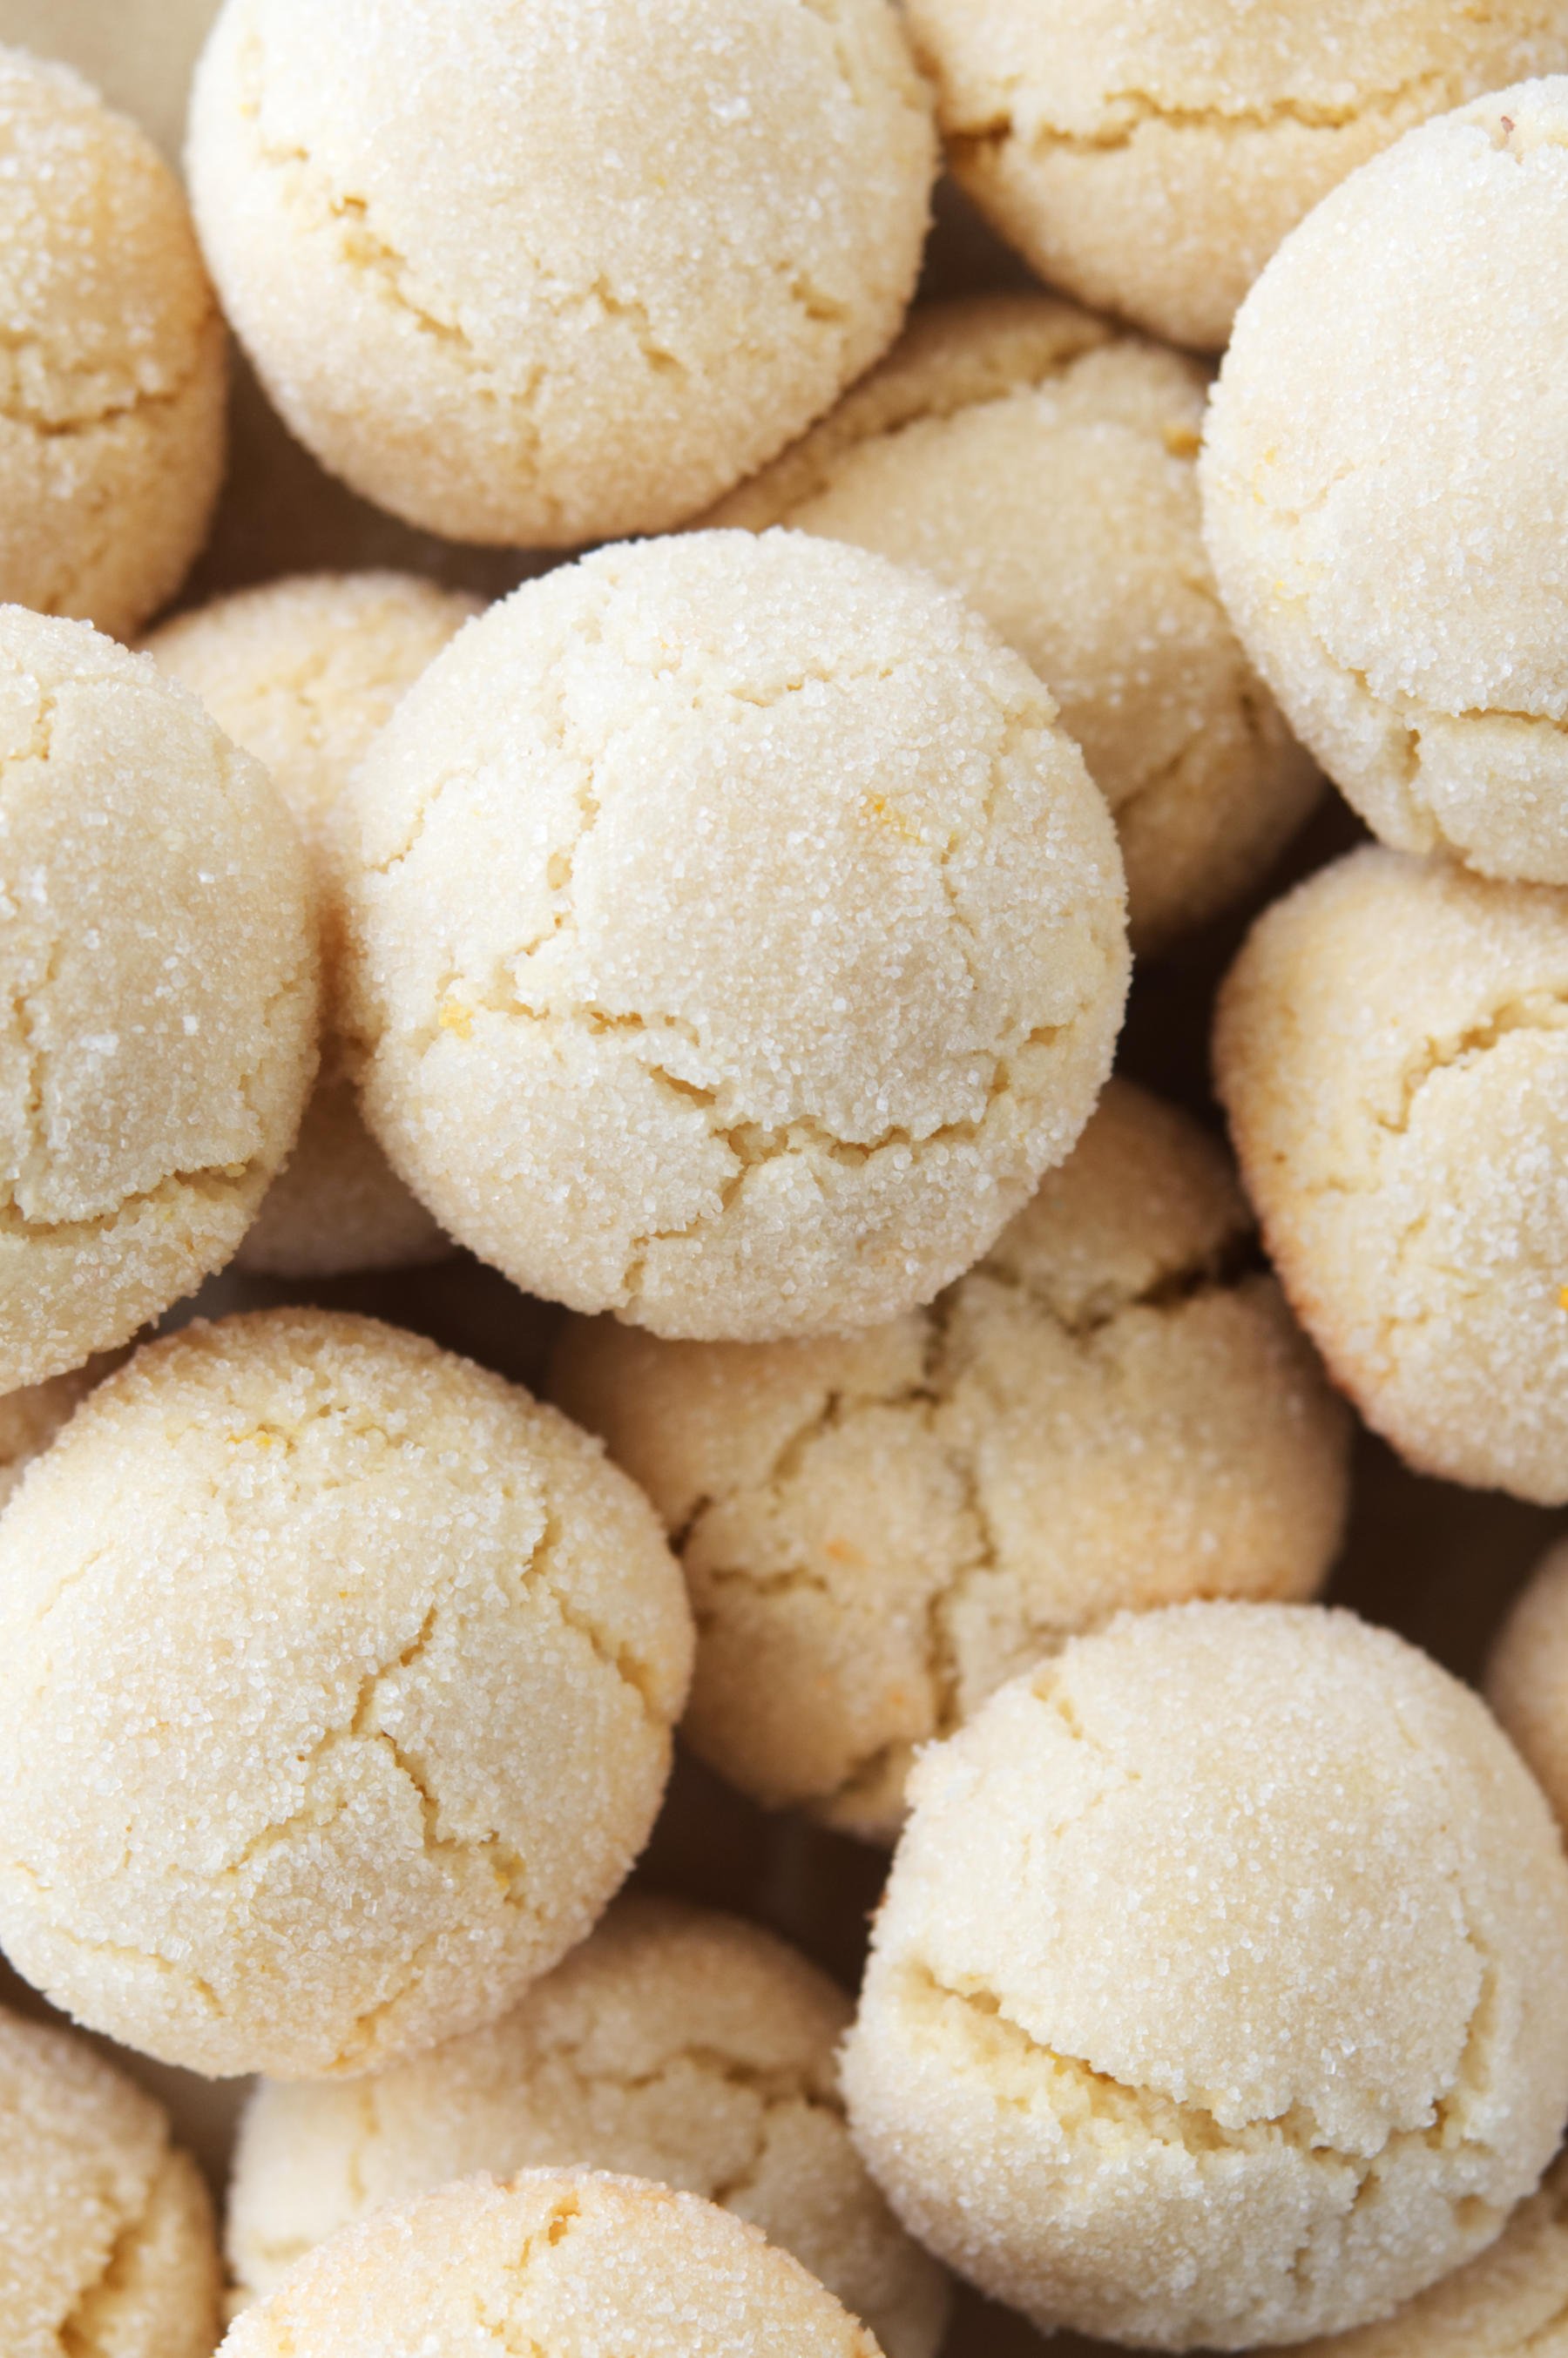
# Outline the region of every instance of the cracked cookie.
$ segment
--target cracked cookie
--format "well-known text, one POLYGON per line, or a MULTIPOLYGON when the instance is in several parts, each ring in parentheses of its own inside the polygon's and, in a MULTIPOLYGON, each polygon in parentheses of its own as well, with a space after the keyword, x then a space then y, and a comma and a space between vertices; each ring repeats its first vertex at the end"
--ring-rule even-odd
POLYGON ((231 596, 161 627, 145 644, 161 669, 197 696, 232 739, 263 762, 291 810, 312 861, 321 925, 326 1016, 322 1069, 289 1162, 269 1191, 234 1260, 240 1270, 296 1280, 438 1261, 451 1249, 435 1222, 392 1172, 360 1118, 349 1050, 334 1020, 341 926, 333 814, 350 774, 408 689, 481 603, 407 575, 367 572, 292 578, 231 596))
POLYGON ((1494 1646, 1484 1683, 1487 1700, 1541 1785, 1561 1823, 1568 1828, 1568 1543, 1560 1543, 1549 1552, 1511 1608, 1494 1646))
POLYGON ((874 2340, 803 2266, 732 2214, 690 2193, 610 2174, 535 2170, 504 2182, 473 2178, 381 2212, 318 2246, 269 2299, 240 2316, 222 2348, 232 2358, 428 2358, 436 2351, 479 2358, 881 2358, 874 2340))
POLYGON ((148 139, 68 69, 0 48, 0 600, 92 622, 104 632, 126 637, 174 594, 204 541, 222 475, 227 383, 224 328, 196 243, 183 191, 148 139))
POLYGON ((364 2071, 491 2020, 589 1930, 644 1841, 661 1798, 690 1663, 690 1624, 679 1574, 644 1499, 587 1436, 511 1385, 417 1337, 362 1319, 290 1309, 196 1326, 144 1349, 89 1400, 0 1517, 0 1941, 16 1969, 85 2022, 146 2051, 219 2078, 258 2070, 304 2079, 364 2071))
POLYGON ((1375 833, 1398 849, 1447 852, 1485 875, 1568 885, 1568 76, 1498 93, 1421 129, 1343 186, 1290 238, 1249 297, 1217 387, 1200 469, 1207 540, 1222 591, 1243 642, 1297 731, 1375 833))
POLYGON ((1215 1037, 1216 1075, 1242 1171, 1281 1284, 1335 1378, 1368 1422, 1419 1471, 1549 1505, 1568 1503, 1568 893, 1487 882, 1446 863, 1369 847, 1319 872, 1263 914, 1221 990, 1215 1037))
POLYGON ((349 2086, 259 2084, 243 2119, 227 2212, 229 2257, 243 2297, 267 2296, 308 2250, 370 2211, 478 2171, 503 2177, 527 2168, 584 2166, 678 2186, 733 2211, 792 2254, 872 2329, 888 2358, 934 2358, 949 2306, 944 2274, 897 2226, 849 2142, 833 2053, 852 2015, 849 2000, 803 1957, 752 1924, 670 1901, 634 1896, 618 1901, 594 1933, 502 2020, 478 2033, 349 2086))
POLYGON ((893 353, 799 445, 715 510, 710 522, 757 530, 779 524, 854 543, 932 573, 965 596, 1043 678, 1116 817, 1127 874, 1131 947, 1144 957, 1205 921, 1259 881, 1315 802, 1321 783, 1243 654, 1215 589, 1202 541, 1195 469, 1206 392, 1199 365, 1043 295, 993 295, 921 310, 893 353))
POLYGON ((1250 1214, 1222 1154, 1190 1119, 1127 1083, 1113 1079, 1076 1147, 978 1265, 927 1309, 856 1337, 766 1346, 661 1342, 605 1319, 570 1324, 557 1352, 549 1390, 648 1491, 683 1560, 698 1628, 697 1661, 684 1738, 709 1764, 765 1805, 805 1804, 830 1823, 875 1841, 895 1836, 914 1748, 953 1729, 1009 1678, 1115 1612, 1203 1595, 1305 1598, 1316 1592, 1336 1552, 1346 1507, 1349 1426, 1254 1250, 1250 1214))
POLYGON ((871 554, 803 534, 712 532, 606 550, 525 587, 471 626, 427 672, 355 775, 344 807, 356 833, 348 889, 354 1033, 364 1045, 364 1111, 392 1162, 452 1235, 530 1292, 669 1334, 755 1339, 864 1325, 928 1298, 973 1260, 1077 1136, 1109 1066, 1128 974, 1121 866, 1108 811, 1035 676, 949 590, 871 554))
POLYGON ((897 2213, 941 2258, 1035 2320, 1159 2349, 1249 2349, 1346 2329, 1387 2314, 1490 2244, 1553 2156, 1568 2113, 1568 1866, 1541 1794, 1477 1697, 1393 1634, 1313 1606, 1207 1602, 1123 1617, 999 1693, 957 1736, 922 1755, 842 2071, 852 2130, 897 2213))
POLYGON ((220 2270, 211 2205, 194 2163, 173 2145, 162 2109, 80 2039, 0 2010, 0 2343, 9 2358, 209 2358, 218 2335, 220 2270))
POLYGON ((120 1345, 232 1257, 295 1136, 316 1063, 317 951, 305 859, 285 808, 259 765, 232 744, 191 697, 85 624, 45 619, 14 607, 0 610, 0 1394, 81 1366, 93 1352, 120 1345))
MULTIPOLYGON (((1238 305, 1282 239, 1338 182, 1413 125, 1495 87, 1568 66, 1568 16, 1558 0, 906 0, 917 51, 938 85, 938 114, 953 174, 994 225, 1050 283, 1180 342, 1216 352, 1226 345, 1238 305)), ((1323 324, 1329 330, 1339 310, 1331 290, 1323 324)))
POLYGON ((467 541, 557 546, 667 528, 698 513, 802 431, 892 341, 916 280, 936 156, 929 101, 890 0, 471 0, 460 10, 398 0, 226 0, 195 80, 189 159, 198 224, 229 316, 287 422, 326 467, 404 520, 467 541))

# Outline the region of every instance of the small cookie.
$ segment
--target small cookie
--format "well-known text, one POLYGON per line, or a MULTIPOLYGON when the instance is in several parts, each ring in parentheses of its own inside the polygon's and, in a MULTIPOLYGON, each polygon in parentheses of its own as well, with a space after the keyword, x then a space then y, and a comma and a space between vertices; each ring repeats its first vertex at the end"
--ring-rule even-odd
POLYGON ((1488 1702, 1541 1784, 1561 1823, 1568 1828, 1568 1543, 1560 1543, 1548 1552, 1513 1605, 1497 1639, 1487 1670, 1485 1689, 1488 1702))
POLYGON ((0 1397, 0 1509, 10 1498, 31 1462, 47 1447, 114 1361, 107 1358, 0 1397))

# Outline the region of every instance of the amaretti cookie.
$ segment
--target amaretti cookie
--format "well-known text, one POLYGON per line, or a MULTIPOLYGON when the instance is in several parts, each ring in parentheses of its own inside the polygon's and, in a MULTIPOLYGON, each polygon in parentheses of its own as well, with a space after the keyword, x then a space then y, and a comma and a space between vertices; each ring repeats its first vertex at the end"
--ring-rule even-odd
POLYGON ((1539 1780, 1561 1823, 1568 1827, 1568 1547, 1561 1542, 1548 1552, 1510 1609, 1494 1646, 1487 1671, 1486 1693, 1494 1710, 1539 1780))
POLYGON ((294 1139, 315 1068, 318 989, 315 926, 305 857, 283 804, 258 764, 233 746, 195 701, 137 658, 81 624, 42 618, 16 608, 0 609, 0 1393, 81 1366, 93 1352, 121 1344, 232 1256, 294 1139))
POLYGON ((88 621, 126 637, 175 592, 203 541, 223 471, 226 378, 225 335, 179 186, 146 136, 69 70, 13 49, 0 49, 0 600, 88 621))
POLYGON ((907 0, 920 58, 935 79, 949 163, 968 193, 1048 282, 1182 342, 1214 351, 1226 345, 1238 304, 1283 237, 1339 181, 1417 123, 1499 85, 1568 66, 1568 24, 1552 0, 1162 0, 1158 7, 1119 0, 907 0))
POLYGON ((1477 1697, 1393 1634, 1312 1606, 1211 1603, 1123 1617, 999 1693, 957 1736, 922 1755, 843 2071, 854 2134, 896 2211, 937 2255, 1034 2319, 1152 2348, 1239 2350, 1295 2342, 1383 2317, 1490 2244, 1552 2158, 1568 2113, 1568 1866, 1543 1797, 1477 1697))
POLYGON ((1568 895, 1541 888, 1487 882, 1448 864, 1369 847, 1319 872, 1260 918, 1222 990, 1215 1036, 1216 1072, 1245 1180, 1286 1293, 1336 1378, 1367 1418, 1418 1470, 1548 1504, 1568 1502, 1568 895))
POLYGON ((708 1763, 766 1804, 804 1803, 834 1824, 877 1840, 895 1833, 914 1748, 957 1725, 1003 1682, 1123 1606, 1149 1607, 1195 1595, 1312 1596, 1336 1552, 1346 1501, 1349 1427, 1268 1275, 1250 1259, 1251 1217, 1223 1156, 1191 1120, 1128 1083, 1113 1080, 1076 1148, 973 1270, 926 1310, 853 1337, 765 1346, 664 1342, 607 1320, 570 1323, 557 1352, 550 1390, 647 1489, 681 1552, 698 1626, 697 1668, 684 1736, 708 1763))
POLYGON ((229 2258, 243 2297, 269 2295, 308 2249, 372 2211, 481 2170, 503 2178, 523 2169, 579 2164, 679 2187, 719 2201, 792 2254, 872 2329, 889 2358, 935 2358, 946 2324, 948 2294, 943 2271, 898 2228, 849 2141, 833 2056, 852 2010, 837 1987, 782 1942, 735 1918, 636 1895, 618 1901, 591 1937, 493 2026, 351 2085, 259 2083, 243 2120, 227 2214, 229 2258))
POLYGON ((235 1259, 243 1270, 296 1279, 406 1266, 440 1258, 449 1248, 435 1222, 390 1170, 359 1117, 349 1048, 334 1021, 341 924, 334 813, 350 774, 407 689, 479 606, 479 601, 406 575, 369 573, 293 578, 223 599, 163 626, 146 643, 160 668, 194 692, 231 737, 263 762, 289 806, 312 860, 322 935, 326 1023, 322 1068, 290 1161, 270 1190, 235 1259))
POLYGON ((492 2019, 589 1930, 646 1837, 663 1790, 692 1643, 681 1579, 645 1501, 587 1437, 500 1379, 374 1321, 281 1310, 191 1328, 142 1350, 82 1408, 0 1517, 0 1942, 17 1970, 92 2028, 210 2075, 329 2076, 366 2071, 492 2019))
POLYGON ((473 2178, 377 2213, 310 2253, 272 2298, 240 2316, 222 2346, 230 2358, 427 2358, 435 2350, 483 2358, 524 2352, 539 2358, 728 2358, 754 2351, 774 2358, 881 2358, 875 2340, 795 2261, 769 2244, 756 2229, 696 2195, 610 2174, 532 2171, 506 2182, 473 2178))
POLYGON ((527 585, 464 632, 412 690, 351 782, 351 1022, 364 1053, 363 1108, 390 1160, 450 1233, 528 1291, 673 1335, 760 1339, 865 1325, 929 1298, 974 1260, 1076 1138, 1109 1067, 1128 975, 1121 865, 1108 813, 1039 681, 951 591, 873 555, 803 534, 712 532, 607 550, 527 585))
POLYGON ((322 462, 378 504, 432 531, 471 541, 558 546, 670 527, 704 508, 809 425, 892 341, 915 280, 935 158, 929 99, 890 0, 837 0, 831 12, 794 0, 608 1, 585 12, 579 0, 470 0, 459 11, 403 0, 226 0, 194 84, 188 163, 200 233, 228 313, 285 419, 322 462))
POLYGON ((1568 884, 1568 582, 1562 557, 1568 507, 1568 77, 1561 75, 1493 94, 1415 132, 1339 189, 1291 236, 1247 301, 1217 384, 1201 469, 1209 549, 1232 620, 1296 730, 1379 838, 1408 851, 1445 850, 1486 875, 1568 884))
POLYGON ((158 2106, 76 2036, 0 2011, 0 2344, 10 2358, 208 2358, 218 2337, 220 2270, 211 2202, 194 2163, 170 2143, 169 2124, 158 2106))

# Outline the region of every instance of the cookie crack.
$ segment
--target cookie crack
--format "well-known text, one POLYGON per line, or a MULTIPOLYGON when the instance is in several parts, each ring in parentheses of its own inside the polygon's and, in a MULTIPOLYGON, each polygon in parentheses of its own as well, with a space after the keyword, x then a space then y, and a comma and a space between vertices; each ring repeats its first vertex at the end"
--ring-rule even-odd
POLYGON ((123 2220, 114 2234, 98 2276, 78 2291, 71 2307, 56 2327, 60 2358, 117 2358, 119 2338, 114 2331, 113 2306, 131 2284, 134 2256, 148 2232, 160 2185, 170 2158, 166 2147, 147 2182, 140 2209, 123 2220))
POLYGON ((108 1212, 75 1220, 38 1220, 21 1212, 12 1200, 0 1201, 0 1238, 9 1236, 32 1241, 87 1242, 111 1233, 121 1222, 172 1203, 192 1193, 216 1205, 243 1193, 252 1178, 271 1169, 271 1158, 259 1153, 238 1164, 217 1164, 172 1173, 151 1188, 128 1195, 108 1212))
POLYGON ((1112 152, 1131 146, 1151 127, 1233 135, 1267 131, 1287 124, 1312 130, 1340 131, 1413 105, 1442 112, 1455 101, 1452 78, 1429 70, 1379 91, 1359 93, 1353 103, 1317 102, 1284 95, 1261 105, 1186 106, 1167 103, 1135 86, 1106 93, 1101 103, 1106 118, 1093 129, 1076 131, 1051 123, 1020 124, 1016 104, 1003 103, 975 121, 949 124, 949 136, 961 163, 1016 144, 1037 155, 1056 151, 1084 154, 1112 152))

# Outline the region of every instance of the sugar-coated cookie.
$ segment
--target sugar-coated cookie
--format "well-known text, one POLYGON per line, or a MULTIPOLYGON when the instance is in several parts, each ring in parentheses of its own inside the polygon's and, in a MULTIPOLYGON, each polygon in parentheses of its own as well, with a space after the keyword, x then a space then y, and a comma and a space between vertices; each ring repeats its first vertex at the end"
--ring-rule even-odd
POLYGON ((662 1793, 690 1660, 690 1623, 680 1577, 644 1500, 587 1437, 505 1382, 419 1338, 366 1320, 291 1309, 196 1326, 142 1350, 81 1410, 0 1517, 0 1942, 17 1970, 96 2029, 210 2075, 329 2076, 366 2071, 491 2020, 589 1931, 645 1839, 662 1793))
POLYGON ((1484 874, 1568 885, 1568 572, 1562 555, 1568 531, 1568 74, 1498 92, 1415 131, 1336 191, 1289 239, 1247 300, 1215 396, 1201 470, 1208 544, 1223 594, 1243 641, 1299 734, 1378 836, 1399 849, 1447 851, 1484 874))
POLYGON ((314 868, 323 942, 326 1029, 321 1073, 288 1164, 267 1195, 235 1259, 241 1269, 297 1280, 439 1260, 449 1248, 435 1222, 391 1171, 360 1120, 349 1050, 334 1022, 341 925, 334 811, 352 770, 414 681, 479 608, 479 601, 406 575, 368 572, 291 578, 227 598, 165 625, 147 641, 147 653, 200 699, 230 736, 262 761, 290 807, 314 868))
POLYGON ((30 1462, 47 1447, 90 1390, 114 1362, 108 1357, 0 1397, 0 1507, 4 1506, 20 1482, 30 1462))
POLYGON ((1215 1038, 1216 1073, 1245 1180, 1286 1293, 1339 1383, 1368 1420, 1418 1470, 1551 1505, 1568 1498, 1568 893, 1478 880, 1454 866, 1369 847, 1315 874, 1258 921, 1221 993, 1215 1038))
POLYGON ((608 1319, 570 1322, 557 1348, 549 1389, 567 1412, 598 1433, 653 1499, 682 1553, 698 1626, 697 1665, 684 1737, 710 1764, 764 1804, 804 1803, 838 1826, 879 1840, 897 1833, 907 1767, 916 1746, 954 1727, 1005 1681, 1118 1610, 1215 1595, 1308 1598, 1324 1580, 1338 1544, 1346 1502, 1349 1427, 1269 1277, 1250 1261, 1251 1217, 1223 1156, 1191 1120, 1127 1083, 1113 1079, 1077 1146, 979 1264, 927 1309, 858 1336, 764 1346, 664 1342, 608 1319))
POLYGON ((923 1754, 842 2071, 856 2139, 899 2214, 937 2255, 1037 2320, 1162 2350, 1261 2348, 1377 2320, 1489 2244, 1550 2161, 1568 2115, 1568 1866, 1541 1794, 1477 1697, 1392 1633, 1313 1606, 1210 1603, 1123 1617, 999 1693, 956 1737, 923 1754))
POLYGON ((468 0, 460 9, 394 0, 226 0, 195 81, 189 160, 199 225, 227 310, 283 416, 315 455, 359 491, 409 521, 458 539, 550 546, 663 529, 697 513, 808 426, 896 335, 918 269, 935 156, 929 102, 891 1, 715 0, 468 0))
POLYGON ((1568 1828, 1568 1548, 1561 1541, 1548 1552, 1513 1605, 1494 1645, 1486 1677, 1487 1698, 1540 1782, 1561 1823, 1568 1828))
POLYGON ((231 1257, 294 1139, 316 1065, 317 947, 307 862, 284 806, 258 764, 231 743, 197 703, 153 668, 81 623, 49 620, 15 607, 0 609, 0 1394, 81 1365, 94 1351, 120 1345, 231 1257))
POLYGON ((391 1161, 452 1234, 528 1291, 672 1334, 756 1339, 868 1324, 929 1297, 972 1260, 1076 1137, 1108 1068, 1128 979, 1121 865, 1108 812, 1035 676, 950 592, 876 556, 801 534, 711 533, 610 549, 526 586, 465 632, 415 687, 352 781, 356 868, 348 880, 354 1033, 365 1044, 364 1110, 391 1161))

